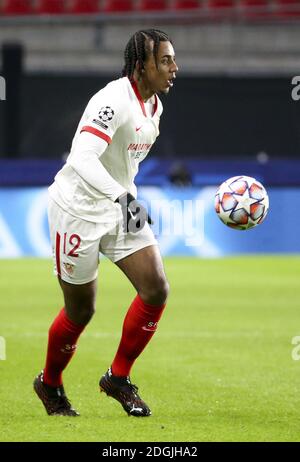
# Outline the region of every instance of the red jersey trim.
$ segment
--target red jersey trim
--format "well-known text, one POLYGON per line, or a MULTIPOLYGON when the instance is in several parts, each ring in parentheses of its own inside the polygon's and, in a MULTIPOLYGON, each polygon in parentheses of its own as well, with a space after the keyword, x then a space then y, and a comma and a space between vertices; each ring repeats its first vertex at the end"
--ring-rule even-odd
POLYGON ((109 144, 110 144, 112 140, 109 136, 97 129, 93 127, 89 126, 85 126, 81 129, 80 133, 84 132, 88 132, 93 134, 101 138, 107 142, 109 144))
MULTIPOLYGON (((131 84, 137 98, 139 102, 144 116, 147 117, 144 102, 138 89, 137 85, 135 81, 130 81, 131 84)), ((158 99, 156 94, 154 95, 155 99, 152 116, 153 117, 157 110, 158 106, 158 99)))
POLYGON ((156 94, 153 96, 155 96, 155 100, 153 112, 152 117, 153 117, 157 110, 158 106, 158 99, 156 94))
POLYGON ((144 116, 147 117, 147 115, 145 109, 144 103, 141 96, 136 83, 135 81, 131 81, 131 84, 137 98, 139 102, 144 116))

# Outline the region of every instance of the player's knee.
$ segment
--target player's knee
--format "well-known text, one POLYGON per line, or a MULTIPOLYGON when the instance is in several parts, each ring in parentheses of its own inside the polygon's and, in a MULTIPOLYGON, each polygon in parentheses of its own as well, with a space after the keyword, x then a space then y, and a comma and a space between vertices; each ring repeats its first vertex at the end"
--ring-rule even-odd
POLYGON ((141 298, 143 299, 145 303, 148 303, 154 305, 162 305, 166 302, 169 292, 169 286, 168 281, 164 278, 160 278, 152 283, 149 287, 143 289, 140 293, 141 298))
POLYGON ((81 304, 80 306, 74 307, 76 306, 68 307, 66 304, 66 308, 67 314, 72 321, 76 324, 81 325, 85 325, 89 323, 95 312, 95 305, 93 304, 81 304))
POLYGON ((84 320, 86 324, 90 321, 95 313, 96 310, 94 305, 88 305, 85 307, 81 310, 81 316, 83 320, 84 320))

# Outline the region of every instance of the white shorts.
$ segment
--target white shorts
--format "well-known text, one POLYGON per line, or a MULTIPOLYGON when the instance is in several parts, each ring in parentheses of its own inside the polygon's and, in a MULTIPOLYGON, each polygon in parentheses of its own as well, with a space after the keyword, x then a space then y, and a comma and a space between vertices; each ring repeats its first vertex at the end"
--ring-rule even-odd
POLYGON ((50 234, 54 264, 54 273, 60 276, 64 281, 74 284, 84 284, 96 279, 98 274, 99 252, 106 256, 114 263, 131 254, 143 248, 153 245, 158 245, 153 233, 147 222, 141 231, 134 233, 124 233, 119 215, 118 219, 110 220, 106 223, 95 223, 80 219, 68 213, 58 205, 50 197, 48 208, 48 215, 50 234))

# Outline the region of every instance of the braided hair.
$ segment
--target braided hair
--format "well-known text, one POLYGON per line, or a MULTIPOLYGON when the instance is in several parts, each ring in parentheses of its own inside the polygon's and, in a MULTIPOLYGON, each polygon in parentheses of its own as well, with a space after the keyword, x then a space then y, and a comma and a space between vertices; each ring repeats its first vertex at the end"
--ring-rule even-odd
POLYGON ((122 71, 122 77, 126 76, 132 81, 136 63, 137 61, 141 70, 144 68, 144 63, 147 57, 150 53, 151 49, 149 45, 149 41, 153 41, 154 44, 153 49, 153 54, 157 67, 157 59, 159 44, 162 41, 168 41, 172 43, 168 36, 165 32, 155 29, 148 29, 144 30, 140 30, 133 35, 130 39, 127 44, 124 52, 124 56, 125 64, 122 71))

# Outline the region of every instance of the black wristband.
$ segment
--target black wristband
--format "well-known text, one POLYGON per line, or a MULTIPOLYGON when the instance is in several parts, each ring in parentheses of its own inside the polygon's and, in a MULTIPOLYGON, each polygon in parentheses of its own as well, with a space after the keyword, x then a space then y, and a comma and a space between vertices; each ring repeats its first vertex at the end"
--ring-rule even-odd
POLYGON ((135 200, 136 200, 132 194, 127 192, 126 194, 123 194, 116 199, 115 202, 119 203, 121 206, 122 207, 128 207, 131 202, 135 200))
POLYGON ((115 202, 120 204, 122 210, 123 218, 123 228, 125 233, 130 232, 135 233, 141 230, 144 226, 146 222, 153 225, 153 222, 151 218, 148 214, 146 210, 134 197, 131 193, 127 193, 118 197, 115 202))

